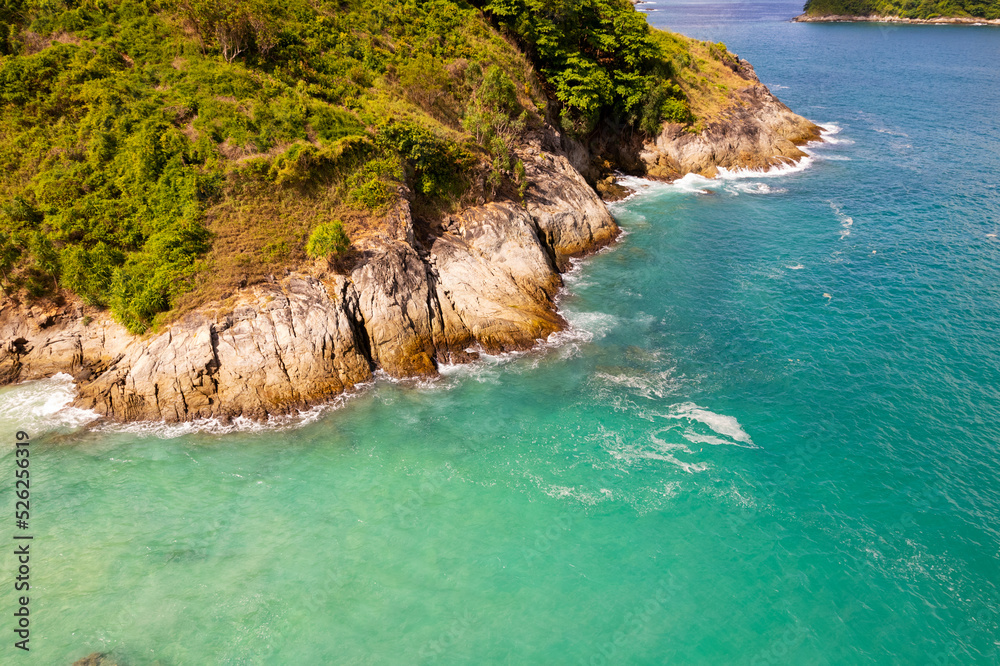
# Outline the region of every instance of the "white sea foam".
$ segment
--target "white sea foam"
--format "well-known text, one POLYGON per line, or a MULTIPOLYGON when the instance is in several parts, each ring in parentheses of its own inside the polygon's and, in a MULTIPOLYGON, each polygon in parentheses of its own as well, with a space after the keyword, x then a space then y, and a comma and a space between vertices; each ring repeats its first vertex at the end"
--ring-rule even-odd
POLYGON ((655 432, 649 436, 657 449, 657 452, 645 452, 644 457, 654 459, 662 460, 676 465, 688 473, 692 473, 705 471, 708 467, 707 463, 702 462, 698 463, 687 462, 679 459, 674 455, 674 452, 683 453, 690 455, 694 453, 686 446, 680 443, 668 442, 656 436, 672 429, 668 428, 655 432))
POLYGON ((38 433, 79 428, 97 419, 99 415, 95 412, 70 406, 76 395, 76 389, 72 377, 64 373, 59 373, 50 378, 26 382, 4 388, 0 394, 0 430, 7 436, 4 441, 12 441, 12 435, 17 430, 25 430, 34 437, 38 433))
POLYGON ((826 143, 835 145, 840 144, 854 144, 852 140, 836 136, 843 130, 837 123, 828 123, 826 124, 820 124, 821 132, 821 136, 826 143))
POLYGON ((708 467, 706 463, 694 463, 681 460, 674 453, 692 453, 683 442, 667 442, 656 436, 672 429, 666 428, 649 433, 647 441, 640 440, 619 430, 614 430, 599 426, 599 431, 587 438, 597 441, 611 459, 607 461, 614 468, 627 473, 631 473, 631 469, 637 466, 649 465, 651 461, 668 463, 688 473, 702 472, 708 467))
POLYGON ((585 312, 563 311, 562 315, 570 325, 568 329, 553 334, 548 340, 549 344, 560 345, 569 342, 588 342, 603 338, 621 323, 620 318, 612 314, 600 312, 585 312))
POLYGON ((641 196, 654 195, 668 192, 685 191, 693 192, 698 190, 690 186, 694 179, 700 179, 705 183, 710 183, 708 179, 692 174, 671 183, 655 181, 635 176, 622 175, 617 177, 617 182, 634 191, 629 196, 619 201, 610 204, 610 209, 620 208, 632 199, 641 196))
MULTIPOLYGON (((529 369, 536 367, 543 356, 553 352, 569 357, 580 353, 581 345, 603 337, 621 322, 619 318, 608 313, 559 311, 569 324, 568 328, 554 333, 544 340, 538 340, 533 348, 528 350, 497 353, 487 353, 480 347, 471 347, 465 351, 478 353, 478 359, 469 363, 443 364, 438 367, 439 374, 446 379, 460 380, 467 379, 482 383, 501 384, 503 368, 517 361, 527 361, 526 365, 518 365, 513 367, 529 369)), ((456 383, 431 379, 423 381, 422 387, 453 388, 456 383)))
POLYGON ((790 265, 786 266, 787 269, 792 270, 801 270, 805 268, 802 264, 793 264, 795 265, 790 265))
POLYGON ((648 399, 661 399, 669 395, 675 394, 681 385, 681 381, 672 369, 663 371, 643 373, 617 372, 596 372, 593 377, 601 383, 623 389, 630 389, 633 393, 648 399))
POLYGON ((850 235, 852 226, 854 222, 852 217, 845 215, 842 211, 839 205, 831 201, 830 205, 840 223, 841 228, 840 235, 840 239, 843 239, 850 235))
POLYGON ((769 185, 765 183, 747 183, 740 182, 732 184, 733 194, 741 193, 754 194, 777 194, 786 193, 788 189, 780 188, 773 188, 769 185))
POLYGON ((555 499, 574 501, 585 505, 592 506, 611 497, 610 492, 591 493, 581 489, 572 487, 546 483, 540 476, 528 472, 525 476, 531 480, 543 493, 555 499))
POLYGON ((874 131, 881 133, 888 134, 894 136, 906 138, 910 138, 909 135, 904 132, 897 131, 882 127, 873 127, 874 131))
POLYGON ((162 439, 170 439, 198 433, 216 435, 296 429, 317 421, 325 414, 344 406, 347 401, 363 392, 373 385, 374 380, 358 385, 327 402, 293 414, 268 417, 267 421, 257 421, 241 416, 227 422, 216 418, 207 418, 177 423, 169 423, 158 421, 144 421, 121 424, 117 423, 102 423, 93 429, 98 432, 125 433, 141 437, 154 437, 162 439))
POLYGON ((693 173, 689 173, 669 184, 672 189, 688 193, 703 194, 707 194, 710 192, 705 188, 709 188, 717 184, 713 180, 698 174, 693 173))
MULTIPOLYGON (((487 369, 487 364, 480 354, 481 362, 459 363, 441 363, 438 367, 438 371, 441 376, 446 378, 455 377, 466 377, 477 378, 483 369, 487 369)), ((475 351, 467 348, 466 352, 475 351)))
POLYGON ((732 443, 728 441, 713 435, 701 434, 691 430, 687 430, 681 434, 686 439, 693 443, 697 443, 715 445, 728 445, 732 443))
POLYGON ((736 418, 707 410, 691 402, 687 402, 672 406, 668 414, 662 414, 664 418, 687 421, 689 425, 683 436, 690 441, 696 441, 690 437, 701 437, 697 441, 702 443, 738 445, 757 449, 750 436, 741 426, 736 418), (729 439, 719 440, 713 436, 698 432, 696 424, 703 424, 715 433, 729 439))
POLYGON ((783 163, 774 166, 766 170, 757 170, 744 168, 730 169, 723 167, 718 168, 720 180, 731 180, 753 178, 767 178, 784 176, 803 171, 811 166, 815 159, 813 155, 808 154, 795 162, 790 159, 783 163))
POLYGON ((707 463, 701 462, 689 462, 681 460, 674 455, 673 451, 691 454, 692 452, 684 446, 668 445, 654 436, 650 436, 654 441, 665 446, 661 450, 655 451, 640 446, 630 445, 608 451, 612 457, 628 465, 633 466, 643 461, 653 460, 668 463, 677 467, 687 473, 697 473, 705 471, 708 467, 707 463))

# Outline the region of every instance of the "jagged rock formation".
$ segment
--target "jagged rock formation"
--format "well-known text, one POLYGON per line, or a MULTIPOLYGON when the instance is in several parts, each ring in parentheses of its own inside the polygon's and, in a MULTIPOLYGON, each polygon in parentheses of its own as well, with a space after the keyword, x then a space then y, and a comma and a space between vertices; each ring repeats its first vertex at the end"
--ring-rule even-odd
POLYGON ((553 301, 569 259, 611 243, 619 229, 595 193, 563 156, 534 149, 522 153, 532 183, 523 203, 494 202, 461 211, 416 232, 407 205, 398 212, 391 234, 364 249, 362 259, 349 275, 296 273, 276 282, 248 287, 224 312, 207 305, 156 335, 134 337, 104 315, 90 321, 83 309, 5 311, 0 317, 0 381, 7 383, 69 372, 80 388, 77 404, 117 421, 245 417, 258 419, 320 403, 370 378, 377 367, 394 377, 435 375, 439 363, 470 360, 478 349, 493 352, 527 348, 566 325, 556 312, 553 301))
POLYGON ((644 146, 639 155, 650 177, 672 180, 689 173, 695 173, 708 177, 716 177, 719 167, 728 168, 765 169, 799 160, 807 154, 800 149, 803 144, 821 139, 821 128, 793 112, 761 84, 749 62, 739 59, 734 68, 737 74, 753 84, 733 93, 733 103, 716 119, 708 123, 702 132, 695 134, 686 131, 682 124, 666 124, 658 137, 644 146))
MULTIPOLYGON (((157 334, 133 337, 104 313, 76 305, 50 310, 8 306, 0 312, 0 385, 69 372, 80 387, 76 404, 117 421, 250 417, 260 419, 321 403, 371 378, 377 368, 396 378, 436 375, 440 363, 471 361, 480 351, 495 352, 528 348, 566 325, 553 306, 570 258, 591 252, 613 241, 619 230, 603 203, 577 169, 593 169, 590 148, 551 133, 532 139, 519 151, 530 184, 523 202, 494 201, 434 220, 414 220, 405 198, 387 221, 383 235, 363 242, 358 262, 345 275, 322 269, 286 275, 283 279, 244 288, 233 302, 208 304, 157 334)), ((792 112, 759 83, 748 62, 733 62, 734 71, 749 82, 723 114, 697 135, 668 124, 655 140, 640 146, 622 142, 617 153, 637 172, 667 181, 692 172, 714 177, 718 167, 765 168, 805 156, 797 146, 820 137, 820 128, 792 112)))
POLYGON ((587 143, 567 138, 561 140, 572 166, 585 175, 606 200, 613 201, 627 195, 611 176, 612 172, 623 172, 663 181, 672 181, 691 173, 716 178, 719 168, 761 170, 796 162, 807 155, 800 146, 821 139, 822 128, 793 112, 763 85, 749 62, 727 52, 721 62, 729 71, 727 82, 730 86, 725 105, 702 117, 700 130, 685 124, 665 123, 658 135, 650 139, 638 133, 623 133, 619 127, 606 127, 589 137, 587 143))

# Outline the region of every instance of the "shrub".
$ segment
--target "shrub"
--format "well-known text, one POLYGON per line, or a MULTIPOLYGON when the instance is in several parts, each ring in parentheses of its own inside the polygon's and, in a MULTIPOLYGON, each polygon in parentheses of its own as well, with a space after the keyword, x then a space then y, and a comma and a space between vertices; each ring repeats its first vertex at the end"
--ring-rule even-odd
POLYGON ((191 26, 198 33, 203 45, 217 44, 227 62, 231 62, 239 56, 253 50, 265 56, 277 45, 284 12, 281 3, 265 0, 183 0, 181 5, 191 26))
POLYGON ((661 108, 661 116, 662 120, 667 122, 687 124, 691 122, 693 118, 687 101, 683 99, 672 98, 665 101, 661 108))
POLYGON ((395 200, 396 191, 402 177, 398 158, 391 155, 369 160, 348 177, 348 200, 352 203, 374 212, 382 210, 395 200))
POLYGON ((661 80, 649 93, 642 108, 640 119, 640 129, 649 136, 658 135, 663 122, 682 123, 689 123, 692 119, 690 110, 681 90, 676 84, 661 80))
POLYGON ((350 240, 345 231, 342 223, 338 220, 320 224, 314 229, 309 238, 306 247, 306 252, 309 257, 314 258, 340 256, 346 253, 350 247, 350 240))
POLYGON ((419 193, 432 197, 445 196, 456 192, 460 184, 459 174, 463 167, 468 165, 469 156, 452 142, 442 139, 430 131, 413 123, 392 121, 379 129, 376 139, 376 146, 385 153, 398 155, 412 173, 415 188, 419 193))
POLYGON ((326 104, 315 104, 310 108, 308 117, 309 125, 322 140, 330 142, 349 136, 358 136, 364 134, 364 127, 353 114, 326 104))
POLYGON ((270 175, 275 184, 279 185, 300 183, 309 179, 313 169, 319 161, 319 152, 313 145, 301 142, 293 145, 274 160, 270 167, 270 175))
POLYGON ((474 136, 477 142, 486 149, 491 158, 490 172, 486 180, 494 189, 501 184, 505 172, 515 169, 514 177, 522 192, 527 185, 523 170, 523 164, 517 161, 521 171, 517 171, 514 158, 514 148, 524 131, 526 124, 526 113, 518 102, 513 81, 498 67, 493 65, 488 68, 474 94, 463 119, 463 128, 474 136))
POLYGON ((513 169, 515 181, 518 187, 519 196, 523 199, 529 184, 526 173, 525 165, 522 160, 517 160, 513 169))
POLYGON ((477 99, 486 107, 492 110, 503 113, 509 116, 517 115, 521 110, 520 104, 518 103, 515 86, 509 77, 501 68, 495 65, 490 65, 483 76, 482 82, 476 92, 477 99))
POLYGON ((430 111, 434 110, 437 103, 449 92, 450 78, 441 61, 424 52, 420 52, 412 59, 405 62, 398 68, 399 79, 407 97, 426 110, 430 111))
POLYGON ((710 55, 715 59, 721 61, 725 61, 729 55, 726 45, 722 42, 718 42, 713 44, 709 44, 708 49, 710 55))

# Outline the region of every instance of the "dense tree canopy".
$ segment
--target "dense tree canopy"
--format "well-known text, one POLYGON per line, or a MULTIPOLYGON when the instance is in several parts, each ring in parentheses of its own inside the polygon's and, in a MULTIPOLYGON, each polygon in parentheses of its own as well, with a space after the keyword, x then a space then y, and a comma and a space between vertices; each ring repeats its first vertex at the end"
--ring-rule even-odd
POLYGON ((643 15, 635 11, 630 0, 488 0, 481 5, 497 24, 516 36, 525 47, 553 90, 555 98, 564 105, 564 124, 580 130, 592 127, 601 116, 615 115, 631 120, 637 118, 643 105, 661 79, 673 74, 643 15))

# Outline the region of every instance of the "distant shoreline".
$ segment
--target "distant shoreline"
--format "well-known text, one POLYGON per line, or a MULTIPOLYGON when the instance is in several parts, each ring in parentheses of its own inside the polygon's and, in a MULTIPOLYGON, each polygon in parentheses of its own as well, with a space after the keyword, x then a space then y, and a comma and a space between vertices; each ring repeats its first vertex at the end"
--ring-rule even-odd
POLYGON ((843 22, 866 22, 887 23, 944 25, 985 25, 1000 26, 1000 19, 992 19, 965 17, 939 17, 931 19, 914 19, 895 16, 884 16, 872 15, 866 16, 844 15, 826 15, 814 16, 803 14, 792 18, 792 22, 838 23, 843 22))

